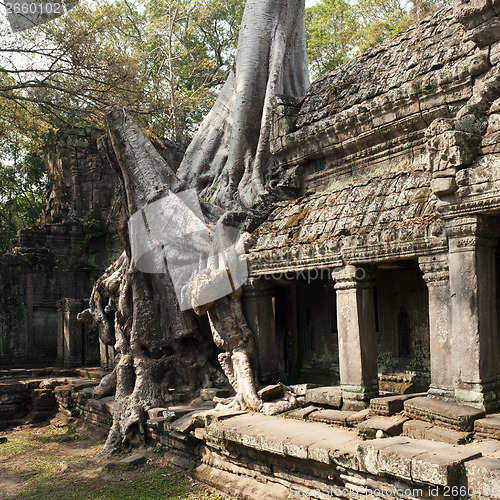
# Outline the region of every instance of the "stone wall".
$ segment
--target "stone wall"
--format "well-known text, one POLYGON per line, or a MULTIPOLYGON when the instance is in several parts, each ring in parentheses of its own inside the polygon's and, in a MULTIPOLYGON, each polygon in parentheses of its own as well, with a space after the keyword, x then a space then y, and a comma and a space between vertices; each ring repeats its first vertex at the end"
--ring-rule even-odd
POLYGON ((56 362, 58 350, 58 300, 65 298, 79 299, 88 298, 94 281, 102 271, 120 252, 119 231, 124 222, 121 216, 120 196, 115 175, 98 146, 98 139, 103 133, 98 130, 73 128, 56 134, 48 144, 45 157, 49 181, 46 207, 39 225, 21 230, 9 254, 0 257, 0 365, 4 367, 21 366, 47 366, 56 362))

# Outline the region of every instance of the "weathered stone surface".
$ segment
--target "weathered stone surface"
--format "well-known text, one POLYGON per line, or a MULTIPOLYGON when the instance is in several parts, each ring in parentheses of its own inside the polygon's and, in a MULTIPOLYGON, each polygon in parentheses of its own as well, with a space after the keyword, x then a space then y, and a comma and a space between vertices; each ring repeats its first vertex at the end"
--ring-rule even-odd
POLYGON ((474 430, 477 436, 487 438, 500 439, 500 415, 489 415, 484 418, 479 419, 474 422, 474 430))
POLYGON ((379 430, 390 436, 396 436, 401 434, 403 430, 403 425, 407 418, 399 415, 388 417, 380 416, 369 418, 356 426, 360 435, 370 438, 370 437, 374 437, 379 430))
POLYGON ((213 388, 204 388, 200 390, 200 396, 202 400, 207 401, 213 401, 215 397, 224 398, 225 398, 229 397, 230 393, 231 392, 227 389, 213 388))
POLYGON ((424 439, 451 444, 464 444, 472 439, 472 433, 457 431, 442 427, 433 425, 428 422, 424 422, 416 420, 409 420, 403 424, 403 435, 416 439, 424 439))
POLYGON ((258 391, 258 394, 261 399, 266 402, 275 400, 280 398, 283 396, 285 387, 281 384, 277 384, 273 385, 270 385, 263 388, 258 391))
POLYGON ((481 457, 465 463, 465 469, 467 477, 467 484, 471 492, 473 492, 473 498, 477 500, 496 499, 500 498, 500 460, 495 458, 481 457))
POLYGON ((168 410, 168 408, 165 408, 162 407, 158 408, 152 408, 148 410, 148 415, 150 419, 158 418, 160 417, 164 417, 163 412, 168 410))
POLYGON ((426 395, 423 393, 419 393, 417 394, 406 394, 390 396, 385 396, 374 398, 370 400, 370 410, 372 414, 377 415, 389 416, 393 415, 402 411, 404 407, 403 405, 404 401, 416 397, 420 397, 426 395))
POLYGON ((347 426, 347 419, 356 413, 351 411, 331 410, 319 410, 313 412, 309 414, 308 419, 310 421, 328 423, 326 424, 341 426, 347 426))
POLYGON ((366 420, 370 415, 370 410, 371 409, 367 408, 362 410, 354 412, 347 417, 347 425, 351 427, 355 427, 358 424, 366 420))
POLYGON ((120 460, 121 465, 122 464, 136 466, 140 465, 146 462, 146 458, 145 455, 141 454, 135 454, 120 460))
POLYGON ((311 405, 310 405, 306 407, 293 410, 283 413, 282 416, 286 418, 291 418, 299 420, 304 420, 308 419, 309 415, 314 412, 318 411, 318 407, 311 405))
POLYGON ((472 407, 431 398, 420 397, 408 400, 404 402, 405 413, 410 417, 430 422, 435 422, 443 426, 459 430, 468 431, 473 431, 474 421, 484 416, 485 412, 472 407))
POLYGON ((319 387, 306 390, 306 403, 312 403, 326 405, 337 408, 340 408, 342 404, 342 399, 341 388, 338 386, 333 386, 329 387, 319 387))
POLYGON ((479 457, 479 453, 471 452, 461 448, 445 447, 446 445, 438 444, 439 448, 435 450, 418 455, 412 459, 411 470, 413 480, 428 483, 444 486, 457 485, 463 470, 463 463, 469 460, 479 457))

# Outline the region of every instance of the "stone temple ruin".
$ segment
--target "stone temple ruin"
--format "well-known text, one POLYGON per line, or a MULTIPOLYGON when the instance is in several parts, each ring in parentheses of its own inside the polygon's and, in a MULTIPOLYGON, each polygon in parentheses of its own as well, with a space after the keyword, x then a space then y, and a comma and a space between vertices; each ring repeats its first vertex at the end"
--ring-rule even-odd
MULTIPOLYGON (((500 442, 475 440, 500 437, 500 417, 491 414, 500 409, 500 3, 496 0, 456 1, 453 8, 441 11, 316 80, 302 99, 275 96, 271 147, 281 188, 296 197, 276 204, 267 219, 254 231, 254 242, 247 256, 251 276, 244 288, 243 305, 255 339, 260 383, 295 385, 304 407, 279 417, 207 410, 225 391, 205 388, 196 404, 149 410, 148 434, 170 453, 175 464, 191 469, 194 476, 243 498, 334 497, 327 488, 342 488, 337 498, 356 498, 357 491, 386 491, 373 497, 392 498, 399 489, 422 487, 423 494, 407 494, 401 498, 457 498, 447 488, 462 486, 472 488, 471 498, 500 498, 500 442), (379 431, 386 439, 368 441, 379 431)), ((85 328, 74 321, 95 277, 119 250, 114 177, 97 150, 84 143, 87 169, 79 169, 71 141, 86 141, 71 134, 58 158, 48 156, 52 184, 44 224, 21 232, 18 245, 0 261, 0 358, 6 367, 29 365, 45 349, 51 362, 57 362, 57 324, 60 345, 85 328), (98 251, 85 258, 85 221, 106 217, 115 221, 98 251)), ((91 385, 67 382, 54 389, 60 406, 69 410, 77 403, 89 423, 108 429, 113 397, 94 398, 91 385)), ((93 362, 80 341, 71 357, 93 362)), ((101 366, 109 368, 112 348, 101 346, 101 366)), ((281 385, 263 391, 263 399, 281 391, 281 385)), ((60 346, 58 359, 71 363, 60 346)))

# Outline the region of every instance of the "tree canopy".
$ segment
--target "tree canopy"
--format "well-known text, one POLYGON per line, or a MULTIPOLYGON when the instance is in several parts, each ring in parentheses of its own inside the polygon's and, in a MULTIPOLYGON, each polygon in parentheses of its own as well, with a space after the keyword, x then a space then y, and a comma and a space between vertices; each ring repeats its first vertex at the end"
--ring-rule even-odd
MULTIPOLYGON (((88 124, 102 126, 103 109, 111 105, 119 104, 127 107, 141 126, 153 130, 156 135, 187 142, 211 108, 233 65, 237 39, 245 0, 81 0, 69 14, 45 24, 20 32, 5 39, 0 47, 0 148, 3 154, 0 163, 0 253, 6 250, 8 241, 20 227, 34 223, 41 208, 43 164, 30 171, 49 133, 67 124, 81 126, 88 124)), ((398 32, 444 4, 448 0, 417 0, 407 3, 402 0, 358 0, 356 4, 345 0, 320 0, 306 11, 307 50, 311 75, 315 78, 345 62, 359 52, 398 32)))

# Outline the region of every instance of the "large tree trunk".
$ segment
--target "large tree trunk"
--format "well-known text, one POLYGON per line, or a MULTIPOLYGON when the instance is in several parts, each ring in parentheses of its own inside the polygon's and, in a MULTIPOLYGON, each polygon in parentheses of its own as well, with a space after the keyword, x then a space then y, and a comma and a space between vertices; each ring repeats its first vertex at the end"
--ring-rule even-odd
POLYGON ((223 226, 242 224, 241 209, 252 209, 269 190, 268 182, 273 164, 269 149, 270 117, 270 99, 274 94, 303 95, 308 79, 305 57, 304 0, 249 0, 245 9, 234 70, 214 106, 194 138, 176 175, 164 161, 124 109, 112 108, 106 115, 108 157, 119 173, 129 222, 125 252, 95 285, 91 298, 90 309, 81 314, 81 318, 101 323, 105 343, 114 343, 119 359, 114 373, 103 381, 97 390, 100 395, 107 393, 116 383, 116 393, 113 423, 104 451, 109 453, 144 442, 143 424, 147 409, 170 402, 179 391, 195 393, 202 386, 216 383, 217 373, 209 361, 208 349, 192 310, 186 310, 186 299, 198 315, 208 312, 213 339, 220 350, 219 361, 236 393, 231 407, 260 410, 263 406, 257 395, 252 365, 253 339, 242 312, 240 297, 241 276, 237 276, 237 263, 228 261, 227 252, 221 252, 229 243, 223 226), (194 186, 201 202, 193 203, 187 190, 194 186), (232 287, 223 289, 226 281, 232 287))
POLYGON ((203 122, 188 149, 177 173, 201 194, 204 199, 229 210, 254 207, 269 188, 268 183, 273 163, 269 148, 271 113, 270 99, 273 95, 304 96, 309 81, 307 68, 303 0, 248 0, 244 12, 239 38, 235 65, 214 106, 203 122))

